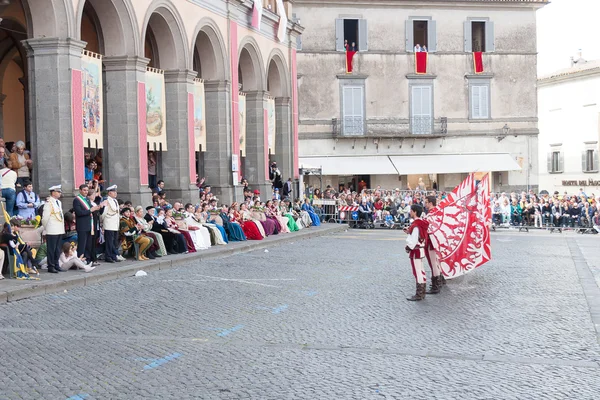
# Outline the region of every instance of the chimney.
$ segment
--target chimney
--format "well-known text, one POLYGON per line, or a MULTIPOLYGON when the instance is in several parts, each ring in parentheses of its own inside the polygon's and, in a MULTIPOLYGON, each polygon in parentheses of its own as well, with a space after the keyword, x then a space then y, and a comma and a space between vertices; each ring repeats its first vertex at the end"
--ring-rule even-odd
POLYGON ((573 67, 575 63, 574 57, 572 55, 570 58, 571 67, 573 67))

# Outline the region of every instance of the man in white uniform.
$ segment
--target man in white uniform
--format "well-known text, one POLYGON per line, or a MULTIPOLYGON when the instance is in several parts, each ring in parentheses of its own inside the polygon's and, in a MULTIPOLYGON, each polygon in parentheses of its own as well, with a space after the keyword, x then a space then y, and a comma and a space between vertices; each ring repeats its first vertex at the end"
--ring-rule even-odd
POLYGON ((43 210, 42 224, 44 226, 47 244, 48 273, 57 273, 63 270, 59 267, 58 263, 60 255, 62 243, 62 237, 65 233, 64 220, 62 205, 59 199, 62 194, 62 188, 60 184, 49 188, 50 195, 45 204, 43 210))
POLYGON ((107 188, 108 196, 104 209, 101 216, 104 231, 105 243, 105 261, 109 263, 119 262, 123 260, 124 258, 118 254, 119 242, 119 226, 120 220, 119 205, 117 199, 117 185, 114 185, 107 188))

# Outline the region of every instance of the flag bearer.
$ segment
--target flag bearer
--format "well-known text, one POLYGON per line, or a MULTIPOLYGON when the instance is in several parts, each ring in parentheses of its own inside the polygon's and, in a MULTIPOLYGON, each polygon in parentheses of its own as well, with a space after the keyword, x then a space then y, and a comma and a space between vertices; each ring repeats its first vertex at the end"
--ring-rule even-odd
POLYGON ((423 211, 423 207, 414 203, 410 209, 410 216, 413 222, 405 231, 408 235, 405 249, 409 256, 413 272, 416 282, 416 294, 406 300, 413 301, 419 301, 425 299, 426 289, 426 275, 423 264, 423 260, 425 256, 425 248, 427 244, 427 231, 429 223, 421 218, 423 211))

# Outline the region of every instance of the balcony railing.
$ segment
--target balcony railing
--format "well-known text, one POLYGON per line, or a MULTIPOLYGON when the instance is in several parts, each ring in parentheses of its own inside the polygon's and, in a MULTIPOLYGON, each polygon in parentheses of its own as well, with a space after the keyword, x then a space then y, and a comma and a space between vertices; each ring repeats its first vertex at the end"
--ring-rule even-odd
POLYGON ((410 132, 413 134, 429 134, 433 133, 433 117, 411 117, 410 120, 410 132))
POLYGON ((364 135, 364 118, 359 116, 360 117, 343 117, 343 127, 342 134, 345 136, 355 136, 364 135))

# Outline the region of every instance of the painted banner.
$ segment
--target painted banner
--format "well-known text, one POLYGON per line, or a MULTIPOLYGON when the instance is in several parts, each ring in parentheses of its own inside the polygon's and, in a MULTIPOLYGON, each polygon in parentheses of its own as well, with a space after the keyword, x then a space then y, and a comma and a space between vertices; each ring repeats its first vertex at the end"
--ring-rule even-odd
POLYGON ((205 99, 204 80, 196 79, 194 85, 194 130, 195 142, 194 151, 199 151, 201 145, 201 151, 206 152, 206 126, 205 103, 205 99))
POLYGON ((266 103, 266 108, 268 119, 268 149, 270 154, 275 154, 276 127, 275 98, 267 98, 266 103))
POLYGON ((260 30, 261 26, 263 10, 263 4, 262 0, 254 0, 252 19, 252 27, 256 28, 256 29, 260 30))
POLYGON ((295 49, 292 49, 292 60, 291 64, 292 72, 292 90, 293 112, 293 173, 294 179, 299 179, 299 159, 298 155, 299 143, 298 131, 299 127, 298 104, 298 95, 297 72, 297 53, 295 49))
POLYGON ((82 93, 81 89, 83 72, 79 70, 72 69, 71 84, 71 94, 72 128, 73 150, 74 186, 77 187, 85 182, 85 164, 83 134, 83 127, 81 121, 83 120, 82 97, 82 93))
POLYGON ((473 55, 474 66, 474 70, 475 74, 480 74, 484 72, 484 68, 483 61, 482 52, 474 52, 473 55))
POLYGON ((238 112, 239 110, 239 133, 240 149, 242 157, 246 157, 246 95, 243 93, 239 93, 238 103, 239 107, 238 112))
POLYGON ((82 79, 82 101, 83 113, 82 117, 83 127, 83 141, 84 147, 97 148, 103 148, 103 92, 102 69, 102 56, 93 52, 84 51, 81 59, 82 79))
POLYGON ((426 52, 415 52, 415 73, 418 74, 425 74, 427 73, 428 53, 426 52))
POLYGON ((166 119, 166 103, 164 75, 164 71, 148 67, 145 76, 146 102, 146 121, 147 141, 150 145, 150 149, 156 150, 160 149, 162 144, 162 151, 167 150, 166 119))
POLYGON ((472 173, 468 178, 457 187, 431 211, 426 215, 429 223, 429 236, 438 255, 442 271, 445 277, 451 279, 465 274, 488 262, 491 258, 490 234, 491 216, 489 190, 490 192, 489 175, 485 176, 478 186, 472 173))
POLYGON ((285 42, 287 28, 288 20, 285 9, 283 4, 283 0, 277 0, 276 4, 277 6, 277 12, 280 18, 278 24, 277 37, 280 42, 285 42))

